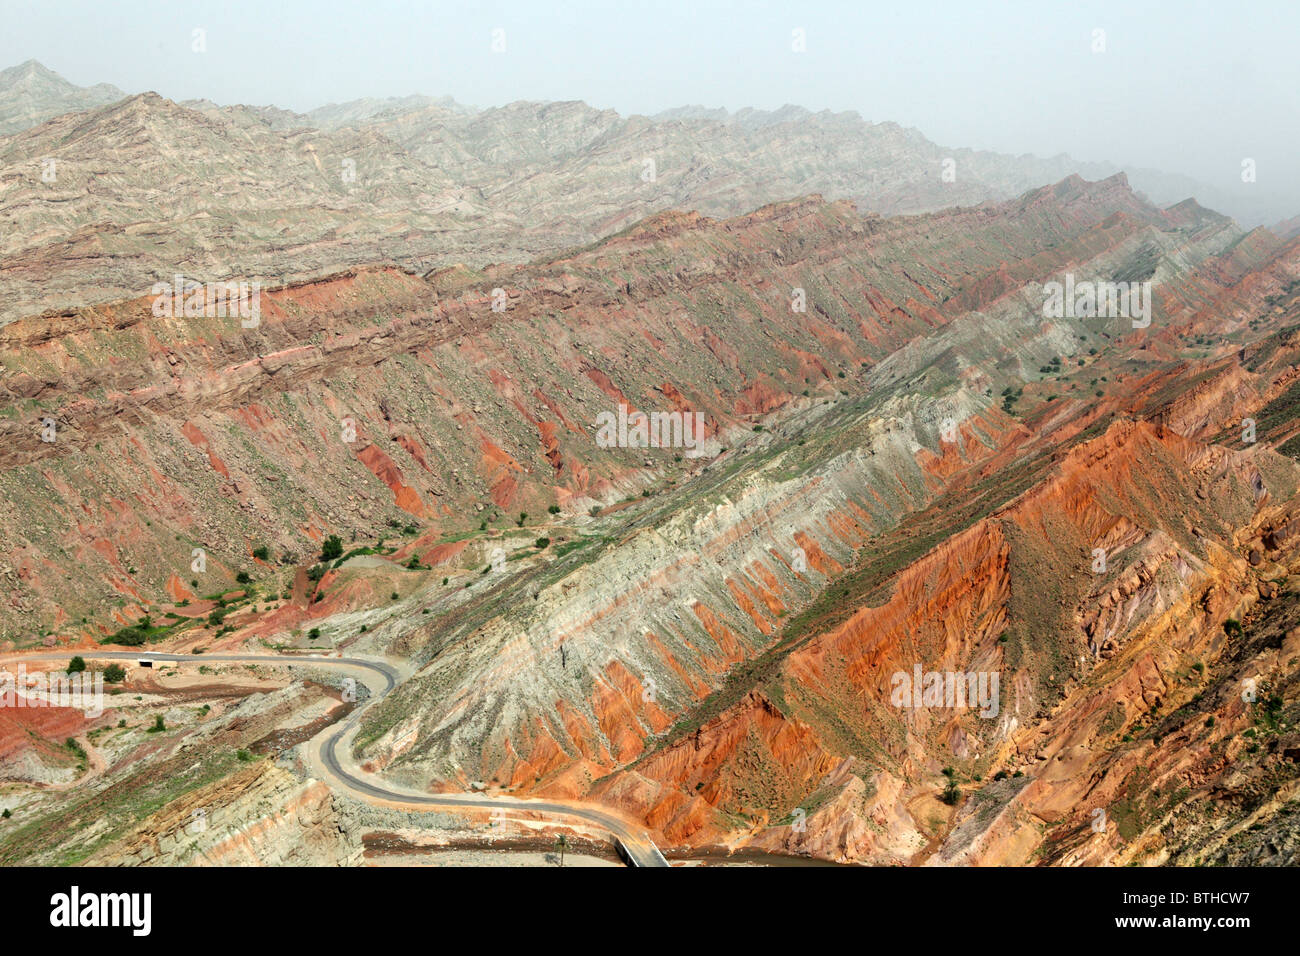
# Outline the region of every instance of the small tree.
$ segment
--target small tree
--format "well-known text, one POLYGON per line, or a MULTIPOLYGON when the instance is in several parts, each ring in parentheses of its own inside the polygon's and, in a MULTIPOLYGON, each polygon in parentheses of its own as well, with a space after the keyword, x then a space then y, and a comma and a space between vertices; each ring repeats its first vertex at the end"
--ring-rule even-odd
POLYGON ((336 535, 330 535, 326 539, 322 547, 321 560, 327 561, 339 558, 343 553, 343 545, 341 539, 336 535))
POLYGON ((560 853, 559 867, 563 868, 564 856, 567 846, 567 840, 564 834, 560 834, 557 840, 557 847, 560 853))
POLYGON ((160 714, 155 716, 153 727, 148 728, 147 732, 152 733, 162 732, 166 729, 163 716, 160 714))
POLYGON ((146 633, 138 627, 129 626, 119 630, 111 637, 107 639, 106 643, 114 643, 129 646, 138 646, 144 644, 147 639, 146 633))
POLYGON ((259 546, 252 551, 252 555, 256 560, 267 561, 269 558, 269 549, 265 546, 259 546))
POLYGON ((86 664, 84 660, 81 656, 74 656, 69 662, 67 669, 68 674, 83 672, 86 670, 86 664))
POLYGON ((125 677, 125 671, 119 664, 110 664, 105 670, 103 675, 106 683, 114 684, 122 682, 125 677))
POLYGON ((522 528, 528 516, 526 512, 521 512, 519 516, 518 526, 522 528))

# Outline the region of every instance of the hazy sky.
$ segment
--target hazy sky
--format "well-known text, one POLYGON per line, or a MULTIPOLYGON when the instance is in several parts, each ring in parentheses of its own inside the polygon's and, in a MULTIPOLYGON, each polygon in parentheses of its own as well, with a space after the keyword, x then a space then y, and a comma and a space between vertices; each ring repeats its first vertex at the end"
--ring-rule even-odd
POLYGON ((1300 196, 1300 2, 970 2, 724 2, 717 0, 458 2, 427 0, 271 0, 216 2, 0 0, 0 67, 34 57, 80 85, 108 81, 132 93, 151 89, 175 100, 203 97, 222 103, 273 104, 302 111, 333 101, 414 93, 445 95, 481 107, 522 99, 578 99, 627 114, 684 105, 773 108, 790 102, 814 109, 856 110, 866 118, 912 125, 939 144, 1101 160, 1184 173, 1221 187, 1239 189, 1243 157, 1255 159, 1260 190, 1300 196), (206 28, 206 53, 192 51, 193 29, 206 28), (804 30, 807 52, 792 51, 793 30, 804 30), (505 52, 492 52, 494 29, 504 30, 505 52), (1095 30, 1104 30, 1104 52, 1094 52, 1095 30))

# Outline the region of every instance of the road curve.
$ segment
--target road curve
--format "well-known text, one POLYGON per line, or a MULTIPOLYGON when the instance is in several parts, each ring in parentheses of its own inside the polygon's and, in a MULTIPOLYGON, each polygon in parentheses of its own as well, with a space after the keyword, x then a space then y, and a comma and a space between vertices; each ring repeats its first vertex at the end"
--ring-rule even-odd
POLYGON ((0 655, 0 663, 28 661, 66 661, 75 656, 98 660, 150 660, 161 663, 255 663, 291 666, 320 666, 357 669, 376 676, 383 689, 370 688, 372 695, 364 705, 354 710, 341 726, 330 725, 306 745, 310 748, 318 748, 320 768, 330 777, 333 785, 370 802, 378 800, 423 806, 431 809, 509 809, 570 817, 592 823, 616 836, 634 864, 640 867, 667 867, 668 863, 646 833, 639 832, 619 817, 595 808, 517 797, 494 797, 483 794, 422 794, 386 789, 382 781, 375 778, 366 779, 350 771, 339 758, 339 749, 345 738, 355 732, 365 711, 393 690, 402 679, 400 671, 389 663, 373 659, 292 654, 184 654, 108 651, 82 649, 76 652, 37 652, 0 655))

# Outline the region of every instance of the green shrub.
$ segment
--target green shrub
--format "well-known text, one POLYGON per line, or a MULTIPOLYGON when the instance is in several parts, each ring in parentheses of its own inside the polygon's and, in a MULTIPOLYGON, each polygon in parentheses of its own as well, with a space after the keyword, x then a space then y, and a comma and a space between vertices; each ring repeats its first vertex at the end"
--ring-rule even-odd
POLYGON ((82 672, 86 671, 86 664, 84 660, 81 656, 75 656, 69 661, 66 673, 70 674, 82 672))
POLYGON ((104 643, 113 643, 128 646, 136 646, 143 645, 147 639, 147 633, 139 627, 129 626, 121 629, 107 639, 104 643))
POLYGON ((343 553, 343 544, 340 538, 336 535, 330 535, 326 539, 322 547, 321 556, 321 561, 329 561, 340 557, 343 553))

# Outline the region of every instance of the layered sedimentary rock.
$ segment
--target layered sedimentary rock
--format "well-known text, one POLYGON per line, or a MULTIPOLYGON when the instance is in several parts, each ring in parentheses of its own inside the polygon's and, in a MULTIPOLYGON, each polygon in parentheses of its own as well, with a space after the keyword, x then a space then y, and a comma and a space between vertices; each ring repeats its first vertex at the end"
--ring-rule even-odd
MULTIPOLYGON (((379 261, 396 261, 413 270, 527 260, 594 243, 665 209, 683 208, 725 218, 795 196, 817 192, 889 216, 1006 199, 1074 173, 1102 179, 1118 170, 1105 164, 944 148, 893 122, 867 122, 855 113, 812 112, 795 107, 730 114, 690 110, 626 117, 579 102, 522 102, 480 111, 425 97, 340 104, 302 115, 271 107, 221 106, 203 101, 178 104, 150 92, 129 97, 112 87, 77 88, 33 61, 0 73, 0 222, 0 324, 45 308, 68 308, 137 295, 179 273, 197 281, 238 280, 269 283, 310 278, 379 261)), ((1251 190, 1226 191, 1182 178, 1135 169, 1135 184, 1161 205, 1195 197, 1252 225, 1278 218, 1251 190)))
MULTIPOLYGON (((1268 780, 1290 781, 1291 655, 1271 644, 1290 607, 1295 379, 1300 365, 1300 247, 1194 206, 1153 209, 1117 178, 1091 184, 1072 178, 1005 203, 888 220, 812 196, 721 221, 688 212, 656 215, 589 249, 533 264, 413 272, 381 266, 266 291, 259 320, 155 317, 149 298, 22 319, 0 331, 10 416, 1 423, 6 636, 90 645, 148 612, 185 645, 315 646, 403 657, 416 672, 362 722, 357 755, 373 773, 428 789, 492 788, 601 802, 640 820, 665 846, 740 845, 874 863, 1107 862, 1250 858, 1266 851, 1231 828, 1281 819, 1287 803, 1255 800, 1268 780), (1045 315, 1045 285, 1068 275, 1082 281, 1150 282, 1149 318, 1045 315), (596 439, 601 414, 702 414, 702 436, 690 447, 609 447, 596 439), (896 703, 897 674, 997 674, 995 695, 976 707, 896 703), (1166 830, 1174 792, 1204 801, 1204 813, 1166 830), (1258 707, 1234 704, 1251 667, 1269 682, 1258 707), (338 534, 349 554, 317 564, 322 539, 338 534), (1160 797, 1137 792, 1136 767, 1153 775, 1160 797), (1246 767, 1221 760, 1257 744, 1246 767), (1099 805, 1115 828, 1091 829, 1099 805), (1261 600, 1280 617, 1250 617, 1261 600)), ((329 812, 308 787, 275 826, 329 812)))

